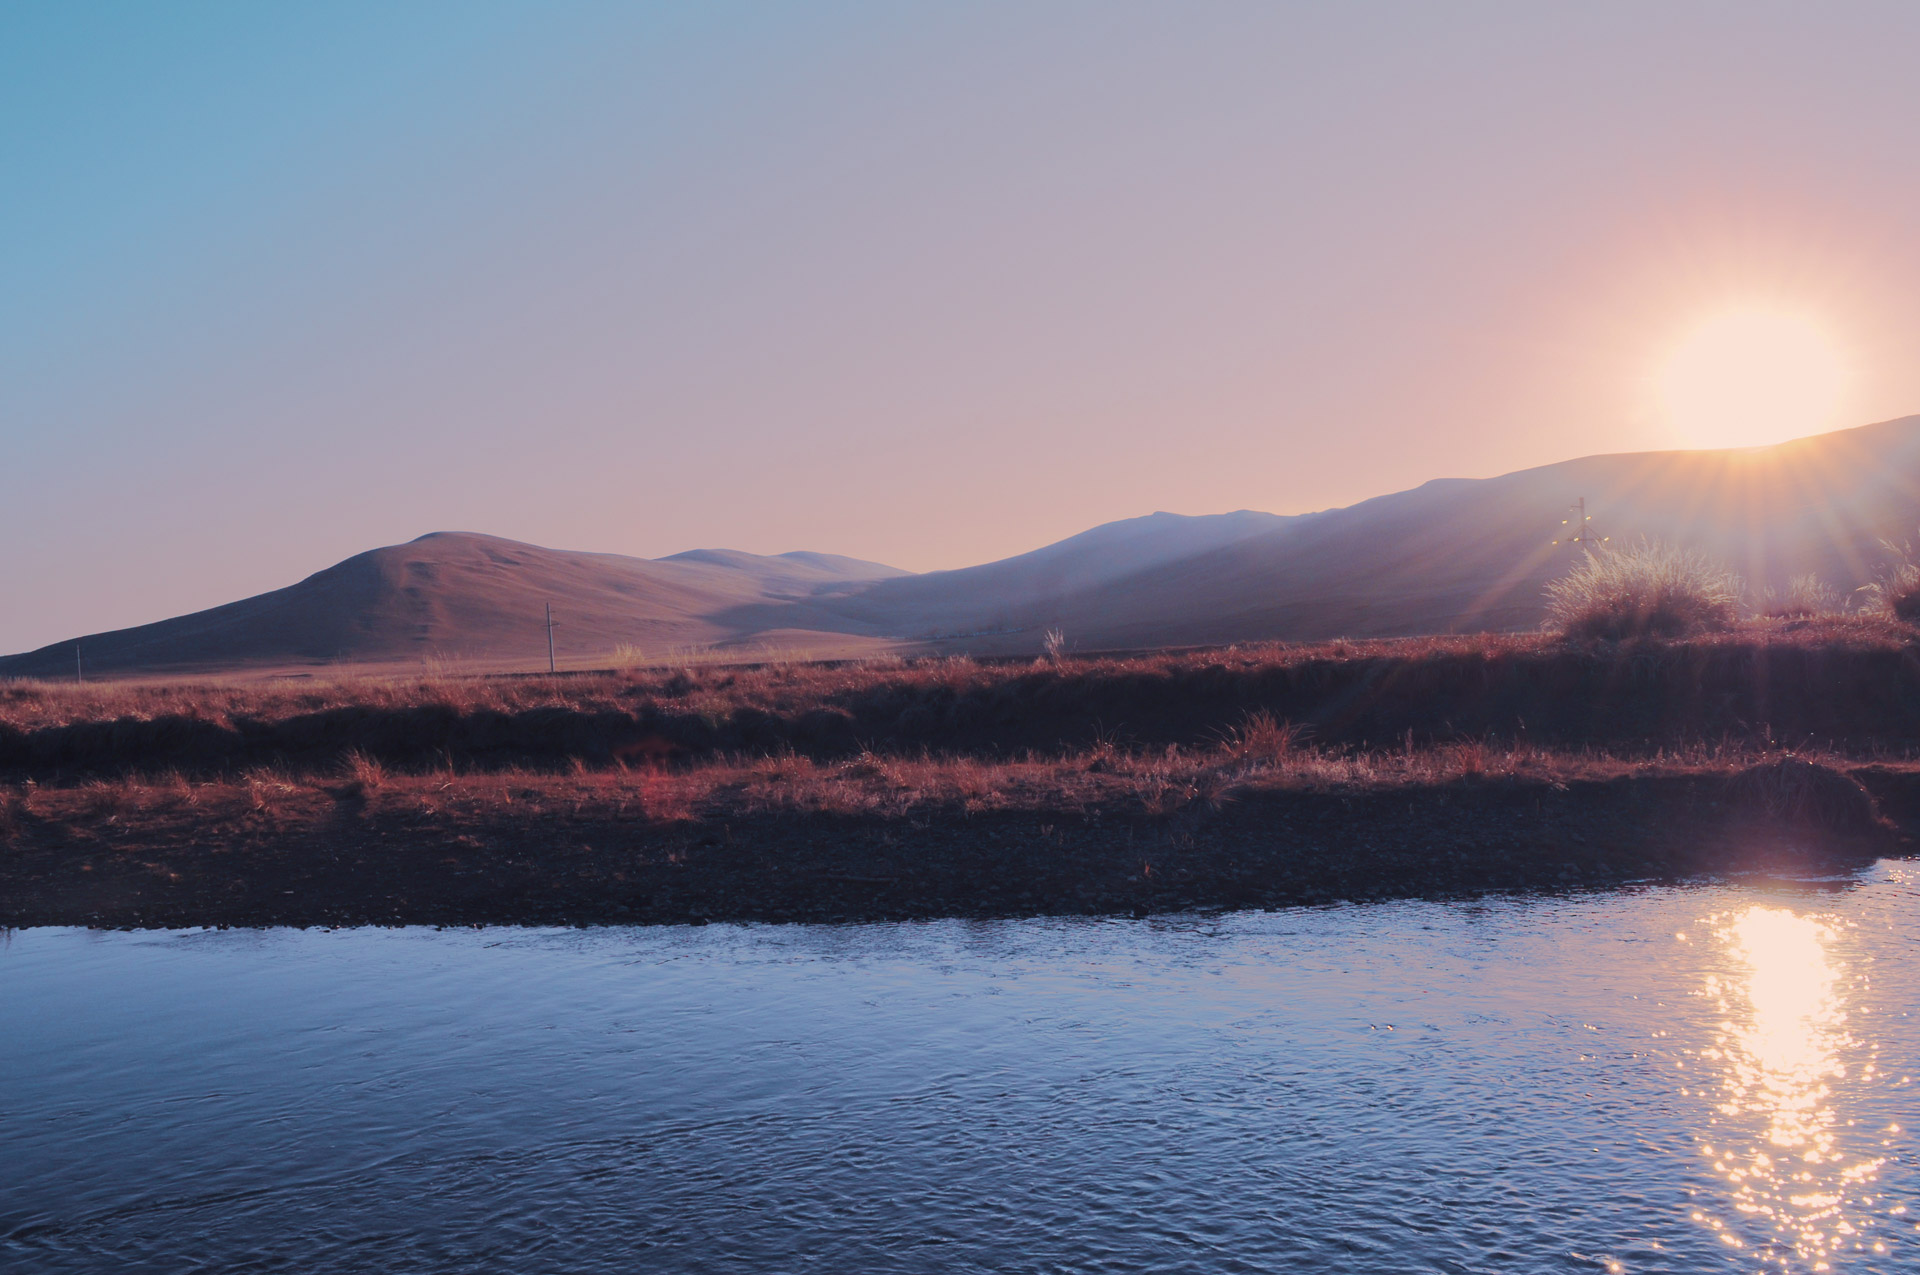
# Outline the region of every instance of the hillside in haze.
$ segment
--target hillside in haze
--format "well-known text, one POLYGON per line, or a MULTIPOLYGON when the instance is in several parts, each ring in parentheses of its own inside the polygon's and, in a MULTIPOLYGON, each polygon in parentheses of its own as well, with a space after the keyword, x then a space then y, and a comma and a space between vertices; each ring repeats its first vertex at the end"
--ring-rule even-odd
POLYGON ((1809 571, 1847 591, 1868 582, 1884 556, 1881 540, 1910 540, 1920 528, 1920 416, 1761 448, 1596 455, 1483 480, 1443 479, 1341 509, 1285 518, 1247 512, 1193 520, 1164 514, 1108 525, 1026 555, 967 570, 893 578, 822 602, 851 632, 885 632, 986 653, 1035 651, 1045 628, 1059 626, 1075 648, 1088 649, 1529 629, 1541 623, 1545 583, 1566 571, 1581 550, 1553 544, 1575 498, 1586 497, 1596 533, 1626 544, 1645 537, 1693 548, 1728 563, 1757 590, 1809 571))
MULTIPOLYGON (((1550 544, 1575 497, 1587 498, 1597 532, 1627 542, 1646 535, 1720 557, 1758 588, 1809 571, 1846 590, 1870 580, 1883 539, 1907 540, 1920 528, 1920 416, 1758 449, 1597 455, 1482 480, 1443 479, 1346 508, 1289 517, 1245 511, 1198 518, 1163 513, 1112 523, 1017 557, 961 570, 913 575, 875 564, 810 552, 770 556, 706 549, 657 560, 551 550, 481 535, 446 532, 358 555, 284 589, 180 618, 80 639, 89 670, 102 674, 311 669, 331 665, 404 666, 441 658, 488 669, 545 667, 544 607, 553 604, 563 665, 604 665, 622 643, 658 660, 687 647, 833 657, 894 649, 1032 652, 1055 625, 1080 649, 1532 628, 1540 621, 1544 583, 1567 570, 1578 550, 1550 544)), ((0 676, 72 676, 72 640, 0 661, 0 676)))
MULTIPOLYGON (((1265 513, 1242 511, 1220 515, 1184 516, 1163 512, 1107 524, 1015 557, 965 569, 899 576, 822 601, 819 607, 848 631, 919 639, 1012 636, 1051 622, 1076 599, 1096 596, 1145 572, 1168 567, 1274 532, 1295 519, 1265 513)), ((722 617, 728 626, 749 631, 781 621, 779 611, 749 605, 722 617)))
MULTIPOLYGON (((79 639, 87 670, 99 674, 301 669, 334 665, 418 665, 426 659, 484 667, 544 667, 547 648, 545 606, 554 605, 556 647, 575 660, 587 653, 606 659, 623 643, 659 658, 675 649, 708 646, 741 636, 714 623, 711 616, 752 604, 775 606, 794 625, 806 629, 830 628, 834 617, 814 613, 814 599, 899 574, 895 568, 827 554, 802 552, 769 557, 729 551, 693 551, 654 561, 611 554, 557 551, 476 533, 436 533, 357 555, 286 588, 178 618, 79 639)), ((75 671, 72 640, 0 661, 0 676, 69 676, 75 671)), ((807 646, 855 654, 871 645, 856 639, 809 635, 807 646)), ((777 644, 780 633, 758 635, 777 644)))
MULTIPOLYGON (((1141 569, 1041 603, 965 606, 922 618, 950 631, 968 631, 1002 615, 1016 625, 1056 624, 1081 648, 1526 629, 1541 622, 1544 584, 1564 572, 1580 550, 1551 544, 1576 497, 1586 497, 1597 533, 1630 543, 1644 536, 1698 550, 1724 561, 1759 589, 1809 571, 1848 591, 1867 582, 1884 555, 1882 539, 1911 540, 1920 526, 1920 416, 1755 449, 1657 452, 1592 456, 1482 480, 1444 479, 1345 508, 1290 519, 1263 532, 1141 569)), ((922 587, 918 577, 882 583, 833 605, 842 614, 863 614, 888 597, 922 587)))

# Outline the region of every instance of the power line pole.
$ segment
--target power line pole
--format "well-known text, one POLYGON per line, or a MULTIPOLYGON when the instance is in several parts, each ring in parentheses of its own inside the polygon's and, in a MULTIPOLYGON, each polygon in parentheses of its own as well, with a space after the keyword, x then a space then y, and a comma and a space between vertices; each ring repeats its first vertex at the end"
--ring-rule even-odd
POLYGON ((545 622, 549 651, 549 671, 551 675, 556 672, 554 637, 553 631, 555 626, 551 610, 551 602, 546 604, 546 617, 545 622))
POLYGON ((76 684, 84 684, 84 677, 81 656, 81 643, 77 639, 75 643, 76 675, 76 684))
POLYGON ((1586 501, 1583 495, 1570 507, 1576 518, 1562 520, 1562 527, 1571 526, 1573 530, 1552 542, 1556 545, 1565 544, 1578 544, 1591 551, 1594 545, 1605 543, 1611 537, 1595 537, 1590 527, 1591 517, 1586 511, 1586 501))

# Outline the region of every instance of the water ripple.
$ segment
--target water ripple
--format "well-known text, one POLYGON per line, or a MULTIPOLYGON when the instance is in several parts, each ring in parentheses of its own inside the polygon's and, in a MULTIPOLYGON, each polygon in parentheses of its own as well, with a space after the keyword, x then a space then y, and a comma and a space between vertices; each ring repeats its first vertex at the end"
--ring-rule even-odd
POLYGON ((1413 902, 1143 923, 1084 921, 572 931, 368 931, 113 935, 30 930, 0 951, 0 1270, 71 1271, 1250 1271, 1341 1269, 1394 1272, 1909 1270, 1914 1262, 1913 1198, 1920 1174, 1905 1128, 1920 1060, 1909 932, 1919 894, 1903 866, 1823 888, 1726 886, 1451 904, 1413 902))

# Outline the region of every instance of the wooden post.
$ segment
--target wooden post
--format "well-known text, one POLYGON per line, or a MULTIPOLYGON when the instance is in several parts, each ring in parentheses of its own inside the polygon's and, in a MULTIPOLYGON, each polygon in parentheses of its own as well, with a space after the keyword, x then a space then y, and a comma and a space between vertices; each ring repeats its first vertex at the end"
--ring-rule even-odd
POLYGON ((81 644, 79 640, 75 641, 76 673, 76 684, 84 684, 84 679, 83 668, 81 658, 81 644))
POLYGON ((549 670, 550 674, 556 673, 554 638, 553 633, 554 623, 551 612, 551 605, 549 601, 546 605, 546 626, 549 651, 549 670))

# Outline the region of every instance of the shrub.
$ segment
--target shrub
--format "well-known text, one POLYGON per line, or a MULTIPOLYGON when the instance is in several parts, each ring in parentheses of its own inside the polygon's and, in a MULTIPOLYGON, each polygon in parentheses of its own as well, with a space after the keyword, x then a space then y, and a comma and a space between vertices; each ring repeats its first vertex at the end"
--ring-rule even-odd
POLYGON ((1920 623, 1920 565, 1911 544, 1882 541, 1890 560, 1880 568, 1877 579, 1863 590, 1866 612, 1891 616, 1909 623, 1920 623))
POLYGON ((1589 552, 1570 574, 1547 585, 1547 627, 1572 637, 1616 640, 1644 636, 1677 637, 1730 626, 1736 617, 1742 584, 1736 576, 1701 555, 1662 544, 1644 542, 1636 547, 1589 552))
POLYGON ((1843 611, 1843 599, 1837 590, 1821 581, 1813 574, 1792 577, 1783 590, 1766 589, 1762 599, 1761 613, 1764 617, 1774 619, 1795 619, 1837 614, 1843 611))

